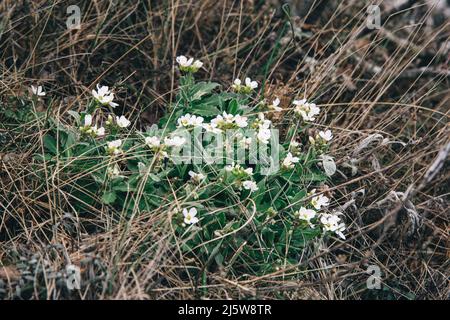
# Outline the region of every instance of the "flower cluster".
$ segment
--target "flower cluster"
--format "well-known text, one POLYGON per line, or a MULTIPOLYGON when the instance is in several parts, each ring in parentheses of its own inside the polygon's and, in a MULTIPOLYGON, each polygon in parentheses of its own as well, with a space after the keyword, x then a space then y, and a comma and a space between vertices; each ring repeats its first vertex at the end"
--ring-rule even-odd
POLYGON ((188 112, 187 114, 181 117, 177 120, 178 127, 186 127, 184 128, 197 127, 202 126, 204 119, 204 118, 199 116, 191 115, 188 112))
POLYGON ((84 125, 80 127, 80 132, 85 135, 88 135, 92 137, 101 137, 105 135, 105 128, 103 127, 99 127, 98 129, 97 125, 92 126, 92 115, 88 114, 87 113, 84 117, 84 125))
POLYGON ((294 168, 295 164, 299 162, 300 159, 297 157, 293 156, 291 152, 288 152, 288 153, 282 163, 283 168, 287 169, 291 169, 294 168))
POLYGON ((172 147, 180 147, 186 142, 185 138, 177 136, 171 138, 169 137, 165 137, 164 140, 164 144, 162 144, 160 138, 156 136, 150 136, 152 137, 147 137, 145 138, 145 142, 151 149, 160 148, 163 146, 172 147))
POLYGON ((312 198, 309 204, 312 208, 301 207, 299 210, 294 213, 300 220, 311 228, 316 228, 314 223, 318 223, 320 228, 326 233, 329 232, 334 233, 343 239, 345 239, 345 235, 343 233, 346 229, 345 225, 341 220, 339 216, 342 213, 331 213, 319 212, 329 205, 329 198, 321 194, 315 195, 316 191, 314 188, 309 194, 312 198))
POLYGON ((235 79, 233 84, 232 87, 234 91, 243 94, 248 94, 258 87, 258 83, 256 81, 252 81, 249 77, 246 77, 245 80, 245 84, 242 84, 242 81, 239 79, 235 79))
MULTIPOLYGON (((305 227, 314 228, 321 234, 335 234, 344 239, 345 226, 339 213, 332 213, 327 209, 331 199, 314 191, 307 195, 311 199, 300 207, 295 207, 294 215, 285 212, 285 206, 311 182, 307 177, 299 177, 300 172, 316 172, 322 168, 317 164, 333 137, 330 130, 320 131, 308 139, 313 151, 303 153, 300 141, 305 141, 298 133, 306 133, 309 123, 290 128, 286 139, 290 139, 289 144, 283 144, 280 172, 266 180, 259 164, 248 166, 239 160, 239 164, 224 165, 218 162, 204 168, 189 164, 181 166, 169 154, 180 150, 187 142, 180 131, 210 132, 225 136, 226 155, 220 154, 221 160, 234 161, 229 159, 235 146, 231 146, 236 140, 240 146, 250 151, 245 153, 244 160, 253 163, 253 143, 273 152, 279 148, 274 148, 271 141, 276 114, 283 110, 280 106, 280 98, 271 96, 270 101, 262 100, 258 103, 248 95, 258 88, 258 83, 247 77, 244 81, 236 79, 232 86, 233 92, 218 93, 213 88, 218 86, 205 83, 195 84, 193 76, 203 65, 201 61, 179 55, 176 60, 183 75, 180 99, 179 108, 174 111, 178 118, 164 116, 159 122, 165 129, 148 128, 146 133, 137 130, 124 115, 106 114, 99 106, 115 107, 114 95, 109 88, 98 84, 92 93, 95 103, 90 103, 87 111, 83 113, 79 129, 82 135, 95 138, 107 135, 101 147, 108 160, 105 176, 118 184, 123 182, 125 186, 111 188, 102 182, 106 190, 105 203, 113 203, 107 193, 136 189, 136 184, 148 175, 150 179, 145 182, 146 194, 154 193, 154 198, 148 198, 146 204, 151 206, 160 199, 200 199, 198 205, 182 209, 177 214, 177 228, 200 224, 202 229, 216 225, 213 215, 202 215, 200 221, 197 210, 204 210, 224 203, 223 198, 212 204, 210 199, 232 192, 247 206, 253 204, 258 215, 270 210, 265 206, 273 206, 272 212, 281 212, 276 219, 271 215, 274 224, 285 219, 290 219, 286 225, 299 226, 294 232, 302 232, 305 227), (98 123, 105 117, 104 127, 95 125, 94 117, 98 123), (134 150, 126 158, 122 157, 128 150, 134 150), (129 138, 135 132, 140 139, 129 138), (194 95, 199 98, 188 100, 194 95), (213 107, 211 101, 218 102, 213 107), (247 127, 252 134, 247 134, 247 127), (132 132, 124 129, 131 128, 132 132)), ((314 121, 321 109, 304 99, 293 101, 295 113, 305 122, 314 121)), ((33 88, 33 93, 38 96, 45 95, 41 87, 33 88)), ((97 140, 87 139, 87 143, 98 144, 97 140)), ((274 228, 268 234, 275 234, 279 231, 274 228)), ((229 221, 219 223, 224 227, 229 221)), ((190 228, 195 231, 200 228, 190 228)))
POLYGON ((194 183, 199 184, 204 181, 203 180, 207 177, 205 175, 201 173, 197 173, 191 170, 188 173, 194 183))
POLYGON ((313 145, 322 145, 326 144, 332 140, 333 136, 331 131, 329 130, 325 130, 327 131, 319 131, 315 138, 314 138, 310 136, 309 139, 310 143, 313 145))
POLYGON ((234 115, 223 112, 223 114, 221 115, 217 115, 216 118, 212 119, 210 125, 212 128, 216 128, 222 130, 237 128, 244 128, 248 126, 247 117, 246 117, 239 115, 234 115))
POLYGON ((189 58, 189 59, 185 56, 181 55, 176 58, 176 60, 179 65, 179 67, 180 71, 194 73, 198 71, 203 65, 202 61, 196 60, 194 62, 194 58, 189 58))
POLYGON ((169 137, 165 137, 163 141, 158 137, 156 136, 150 136, 144 138, 145 143, 153 152, 157 153, 164 158, 168 158, 167 148, 177 148, 183 146, 187 140, 183 137, 177 136, 169 137))
POLYGON ((123 151, 121 148, 122 144, 122 140, 120 139, 116 139, 118 140, 109 141, 107 144, 106 151, 107 149, 108 154, 113 155, 118 155, 122 153, 123 151))
POLYGON ((119 105, 118 104, 112 101, 114 100, 114 95, 110 90, 108 86, 102 86, 98 84, 97 85, 97 90, 93 89, 92 92, 93 97, 94 97, 98 104, 102 105, 103 106, 109 106, 113 108, 114 108, 119 105))
POLYGON ((254 192, 258 190, 257 184, 254 181, 250 180, 244 180, 242 184, 244 188, 245 189, 251 191, 249 192, 254 192))
POLYGON ((230 172, 237 180, 237 184, 242 187, 246 190, 248 190, 251 192, 257 191, 258 189, 257 185, 254 181, 250 180, 253 175, 253 168, 249 167, 245 168, 238 164, 234 164, 228 165, 224 168, 226 172, 230 172))
POLYGON ((271 137, 271 132, 270 127, 272 123, 269 119, 265 119, 264 113, 260 113, 259 112, 258 117, 252 125, 253 128, 257 130, 257 137, 258 141, 264 144, 268 144, 271 137))
POLYGON ((250 168, 245 168, 238 164, 234 164, 233 162, 233 164, 225 166, 225 170, 228 172, 230 172, 235 176, 239 178, 241 178, 251 176, 253 175, 253 168, 249 167, 250 168))
POLYGON ((290 142, 289 146, 289 150, 293 155, 297 155, 300 154, 301 150, 301 145, 298 141, 294 140, 290 142))
POLYGON ((301 117, 304 121, 314 121, 316 116, 320 113, 320 108, 316 106, 316 104, 307 102, 305 98, 300 100, 294 100, 293 102, 294 106, 295 104, 294 113, 301 117))
POLYGON ((325 213, 320 216, 320 221, 325 232, 332 232, 334 233, 344 240, 346 239, 345 235, 342 233, 345 231, 346 227, 339 216, 342 213, 337 213, 329 214, 325 213))

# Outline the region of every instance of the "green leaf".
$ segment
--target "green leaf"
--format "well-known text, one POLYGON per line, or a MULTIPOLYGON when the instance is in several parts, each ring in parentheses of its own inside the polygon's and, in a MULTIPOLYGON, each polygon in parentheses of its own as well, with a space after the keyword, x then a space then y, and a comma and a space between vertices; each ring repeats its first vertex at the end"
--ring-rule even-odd
POLYGON ((69 115, 70 115, 75 119, 78 124, 80 123, 81 117, 79 113, 73 110, 68 110, 70 111, 67 111, 69 115))
POLYGON ((116 200, 117 196, 115 192, 113 191, 105 191, 102 196, 102 199, 103 203, 108 204, 112 204, 116 200))
POLYGON ((55 138, 48 134, 43 137, 43 143, 45 148, 52 153, 56 155, 57 153, 57 144, 55 138))
POLYGON ((229 104, 229 113, 233 114, 233 115, 238 113, 238 109, 239 105, 237 101, 234 98, 229 104))
POLYGON ((65 134, 61 136, 64 138, 64 139, 62 144, 65 155, 67 158, 71 158, 73 155, 73 146, 77 145, 76 144, 76 134, 70 131, 64 131, 65 134))
POLYGON ((202 104, 194 106, 190 109, 193 114, 207 117, 214 116, 220 113, 219 109, 216 107, 211 105, 205 104, 202 104))
POLYGON ((301 201, 302 199, 306 197, 307 193, 305 190, 302 190, 298 192, 293 197, 289 197, 289 202, 292 203, 297 203, 301 201))
POLYGON ((136 188, 131 188, 126 182, 122 181, 120 183, 114 186, 113 185, 113 190, 118 191, 127 192, 132 191, 136 188))
POLYGON ((192 86, 191 91, 191 101, 195 101, 200 99, 204 96, 211 93, 215 88, 219 86, 219 84, 218 83, 210 82, 199 82, 192 86))
POLYGON ((307 183, 308 182, 323 182, 327 180, 327 176, 324 174, 320 172, 321 173, 309 172, 311 173, 306 173, 301 177, 303 182, 307 183))
POLYGON ((215 261, 217 265, 222 266, 223 266, 224 258, 224 256, 220 253, 219 253, 214 257, 215 259, 215 261))
POLYGON ((156 175, 152 173, 150 173, 149 176, 152 180, 156 182, 160 182, 161 180, 161 178, 156 175))
POLYGON ((52 158, 53 157, 49 154, 41 155, 43 154, 35 154, 33 157, 35 160, 43 162, 46 161, 50 161, 52 158))

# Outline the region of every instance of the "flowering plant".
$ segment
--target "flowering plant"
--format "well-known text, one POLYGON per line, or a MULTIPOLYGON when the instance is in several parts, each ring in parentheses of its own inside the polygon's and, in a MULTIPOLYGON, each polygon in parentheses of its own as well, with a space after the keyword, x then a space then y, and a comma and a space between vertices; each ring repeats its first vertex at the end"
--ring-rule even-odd
MULTIPOLYGON (((72 126, 58 125, 58 134, 50 132, 45 137, 47 165, 66 163, 63 167, 66 174, 73 176, 73 198, 79 200, 74 205, 81 213, 105 204, 119 213, 131 217, 142 211, 151 211, 163 207, 178 238, 185 239, 181 249, 192 253, 201 264, 213 261, 218 265, 224 266, 234 263, 247 272, 260 273, 270 272, 282 263, 296 264, 304 248, 321 237, 336 236, 345 240, 345 226, 342 213, 328 209, 332 199, 310 186, 324 184, 331 172, 322 170, 321 159, 333 160, 327 153, 333 136, 330 130, 321 131, 311 137, 306 133, 320 113, 320 107, 303 99, 293 99, 292 104, 282 107, 279 97, 257 97, 258 82, 247 77, 243 82, 237 79, 223 91, 218 83, 195 81, 194 75, 204 64, 198 60, 180 55, 176 60, 181 74, 179 91, 175 99, 157 125, 141 129, 123 115, 115 115, 113 110, 117 105, 110 87, 98 85, 96 90, 92 90, 92 99, 84 113, 71 112, 77 125, 72 126), (274 113, 290 113, 296 114, 295 124, 280 135, 276 124, 271 120, 274 113)), ((43 97, 42 93, 36 89, 35 94, 43 97)))

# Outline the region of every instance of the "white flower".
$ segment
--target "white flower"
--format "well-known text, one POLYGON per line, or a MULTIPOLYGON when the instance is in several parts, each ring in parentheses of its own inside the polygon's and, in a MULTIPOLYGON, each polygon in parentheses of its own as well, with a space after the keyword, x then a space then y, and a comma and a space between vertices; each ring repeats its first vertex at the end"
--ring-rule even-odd
POLYGON ((217 134, 222 132, 221 129, 217 128, 217 124, 216 123, 213 123, 209 124, 204 124, 202 125, 204 129, 208 132, 214 133, 217 134))
POLYGON ((344 223, 341 223, 334 232, 342 239, 345 240, 346 238, 346 237, 343 232, 346 230, 346 227, 344 223))
POLYGON ((320 108, 315 105, 317 104, 313 103, 310 103, 308 104, 309 108, 309 117, 314 117, 320 113, 320 108))
POLYGON ((190 125, 191 123, 191 117, 189 113, 185 115, 180 117, 177 121, 179 127, 186 127, 190 125))
POLYGON ((124 128, 128 127, 129 126, 131 122, 124 116, 123 115, 119 117, 116 116, 116 122, 119 127, 124 128))
POLYGON ((228 124, 232 124, 235 118, 235 116, 231 114, 229 114, 225 112, 223 112, 223 120, 228 124))
POLYGON ((283 167, 288 168, 294 168, 295 164, 299 162, 299 158, 298 157, 294 157, 291 152, 288 152, 288 153, 282 163, 283 167))
POLYGON ((186 56, 181 55, 176 58, 177 63, 182 67, 190 67, 192 64, 194 60, 193 58, 188 59, 186 56))
POLYGON ((300 100, 294 100, 293 103, 295 105, 294 112, 302 117, 304 121, 313 121, 315 120, 315 116, 319 114, 321 109, 317 107, 316 104, 307 102, 305 98, 300 100))
POLYGON ((267 129, 270 127, 271 123, 271 121, 267 119, 265 119, 265 117, 264 113, 260 112, 258 115, 258 119, 254 122, 253 126, 255 126, 260 129, 267 129))
POLYGON ((318 196, 313 197, 311 201, 311 205, 316 209, 319 210, 323 207, 328 206, 329 204, 330 199, 327 197, 322 195, 318 195, 318 196))
POLYGON ((300 100, 295 100, 294 99, 293 104, 298 107, 302 106, 303 107, 306 103, 307 105, 307 101, 306 99, 302 99, 300 100))
POLYGON ((104 105, 108 105, 114 108, 115 107, 119 105, 113 101, 115 95, 110 91, 108 86, 101 86, 97 83, 97 90, 92 89, 92 94, 97 101, 101 104, 104 105))
POLYGON ((294 140, 290 142, 290 148, 297 148, 300 144, 298 141, 294 140))
POLYGON ((194 60, 193 66, 194 68, 199 69, 203 66, 203 62, 202 62, 198 60, 196 60, 195 62, 194 60))
POLYGON ((217 115, 216 118, 212 119, 211 121, 211 125, 214 127, 218 127, 224 123, 223 117, 221 115, 217 115))
MULTIPOLYGON (((216 118, 212 119, 211 122, 211 126, 215 127, 213 128, 218 128, 224 125, 225 125, 225 121, 222 115, 217 115, 216 118)), ((225 111, 224 114, 226 114, 225 111)))
POLYGON ((122 144, 122 140, 120 139, 116 140, 114 140, 107 143, 107 150, 109 154, 116 155, 120 154, 122 151, 120 148, 122 144))
POLYGON ((268 106, 270 110, 272 110, 276 112, 278 112, 282 111, 282 109, 280 106, 279 108, 280 100, 277 96, 274 101, 273 99, 273 101, 272 104, 268 106))
POLYGON ((91 114, 86 114, 84 117, 84 126, 80 127, 80 130, 83 134, 87 134, 93 137, 100 137, 105 135, 105 128, 101 127, 97 129, 97 125, 92 126, 93 119, 91 114))
POLYGON ((244 169, 241 165, 237 164, 234 164, 234 162, 230 165, 225 166, 225 170, 228 172, 232 172, 235 175, 253 176, 253 169, 252 167, 246 168, 244 169))
POLYGON ((99 137, 101 137, 105 135, 105 128, 103 127, 101 127, 96 130, 96 135, 99 137))
POLYGON ((188 210, 189 209, 184 208, 183 210, 184 222, 185 224, 190 225, 197 223, 200 220, 195 216, 197 215, 197 211, 196 208, 192 208, 188 210))
POLYGON ((92 124, 92 115, 88 114, 86 114, 84 118, 84 126, 87 127, 91 126, 92 124))
POLYGON ((257 137, 260 142, 264 144, 268 144, 271 136, 271 130, 269 129, 260 129, 258 132, 257 137))
POLYGON ((340 219, 337 215, 325 213, 321 215, 320 221, 326 231, 333 231, 335 230, 337 225, 340 220, 340 219))
POLYGON ((199 116, 192 115, 191 120, 191 125, 195 127, 200 126, 202 126, 204 119, 203 117, 199 116))
POLYGON ((108 126, 112 126, 113 124, 113 116, 110 114, 109 114, 106 121, 105 122, 106 125, 108 126))
POLYGON ((342 232, 346 229, 344 223, 341 223, 341 220, 338 215, 342 213, 335 213, 333 214, 322 214, 320 221, 325 231, 333 232, 343 239, 345 240, 345 236, 342 232))
POLYGON ((323 140, 327 142, 332 140, 333 136, 331 131, 330 130, 326 130, 325 132, 320 130, 319 135, 323 140))
POLYGON ((185 145, 186 140, 185 138, 177 136, 176 136, 172 138, 166 137, 164 140, 165 145, 166 145, 169 147, 181 147, 184 143, 185 145))
POLYGON ((119 140, 115 140, 108 142, 108 147, 113 148, 119 148, 122 144, 122 143, 121 139, 117 139, 119 140))
POLYGON ((315 211, 311 209, 307 209, 303 207, 302 206, 298 212, 298 215, 299 219, 308 222, 308 223, 312 228, 313 226, 313 225, 310 220, 314 218, 316 215, 316 211, 315 211))
POLYGON ((239 115, 235 115, 234 117, 234 121, 236 125, 240 128, 242 128, 247 127, 248 123, 247 121, 247 117, 244 117, 239 115))
POLYGON ((258 87, 258 83, 256 81, 252 81, 249 77, 246 77, 245 82, 246 87, 250 89, 256 89, 258 87))
POLYGON ((240 115, 236 115, 228 114, 228 113, 224 111, 222 115, 217 115, 216 118, 212 119, 211 122, 211 127, 205 126, 204 126, 208 131, 208 129, 212 129, 217 130, 216 128, 220 129, 235 128, 237 127, 242 128, 248 126, 247 117, 245 117, 240 115))
POLYGON ((153 136, 149 137, 145 137, 145 143, 151 148, 158 148, 160 145, 160 139, 156 136, 153 136))
POLYGON ((249 190, 251 191, 249 192, 253 192, 258 190, 258 188, 255 182, 250 180, 247 180, 243 182, 243 185, 244 189, 249 190))
POLYGON ((81 129, 88 134, 94 137, 98 135, 97 134, 98 130, 96 125, 95 125, 91 127, 85 127, 81 129))
POLYGON ((199 116, 199 117, 192 115, 192 117, 189 113, 185 115, 180 117, 177 121, 178 125, 178 127, 202 126, 202 124, 204 120, 204 118, 199 116))
POLYGON ((237 92, 247 94, 251 93, 252 90, 257 88, 258 87, 258 83, 256 81, 252 81, 249 77, 245 78, 245 85, 242 85, 242 81, 239 79, 235 79, 233 83, 232 88, 237 92))
POLYGON ((205 175, 204 175, 201 173, 196 173, 193 171, 189 171, 188 173, 189 175, 195 183, 200 183, 205 179, 205 175))
POLYGON ((37 86, 37 88, 32 85, 31 86, 31 90, 34 95, 39 96, 45 96, 46 94, 43 90, 42 86, 37 86))
POLYGON ((195 72, 203 66, 203 63, 197 59, 195 62, 193 58, 188 58, 182 55, 176 58, 176 60, 179 65, 181 71, 190 72, 195 72))

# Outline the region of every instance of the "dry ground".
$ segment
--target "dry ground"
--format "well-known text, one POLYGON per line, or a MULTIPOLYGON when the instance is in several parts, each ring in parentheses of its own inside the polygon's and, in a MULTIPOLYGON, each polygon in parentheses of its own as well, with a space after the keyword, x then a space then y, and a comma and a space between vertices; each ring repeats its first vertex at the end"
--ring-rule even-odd
POLYGON ((177 54, 193 55, 206 63, 200 77, 228 84, 238 75, 247 74, 260 80, 267 78, 267 95, 280 95, 284 104, 294 96, 307 97, 325 109, 318 123, 331 127, 336 137, 333 149, 339 171, 328 188, 337 203, 345 209, 350 235, 345 243, 324 242, 296 268, 284 268, 265 276, 235 274, 225 270, 211 270, 204 281, 188 278, 182 268, 189 263, 170 243, 165 230, 152 228, 152 221, 156 221, 164 212, 144 213, 129 226, 112 219, 105 208, 78 220, 64 214, 71 201, 60 189, 64 181, 53 177, 38 180, 32 160, 34 154, 41 152, 43 128, 33 122, 13 128, 0 117, 0 298, 142 299, 201 298, 343 299, 447 299, 449 294, 449 172, 450 36, 449 9, 443 1, 287 1, 291 10, 280 1, 197 1, 193 0, 135 1, 77 1, 82 13, 81 30, 68 30, 65 25, 67 1, 7 1, 0 2, 0 109, 10 108, 20 117, 20 105, 12 105, 11 98, 23 94, 31 84, 40 82, 52 98, 48 112, 62 121, 68 121, 67 110, 82 110, 92 88, 99 82, 115 85, 123 112, 143 127, 156 121, 172 98, 178 77, 173 61, 177 54), (68 261, 81 264, 85 285, 80 292, 67 292, 61 284, 61 272, 68 261), (366 29, 366 7, 373 2, 381 4, 382 28, 366 29), (382 273, 382 290, 367 290, 367 267, 377 265, 382 273), (142 245, 151 240, 157 245, 144 252, 142 245), (142 252, 140 259, 131 259, 132 252, 142 252))

